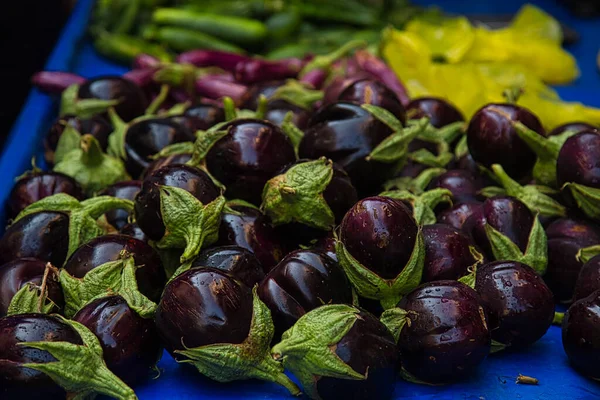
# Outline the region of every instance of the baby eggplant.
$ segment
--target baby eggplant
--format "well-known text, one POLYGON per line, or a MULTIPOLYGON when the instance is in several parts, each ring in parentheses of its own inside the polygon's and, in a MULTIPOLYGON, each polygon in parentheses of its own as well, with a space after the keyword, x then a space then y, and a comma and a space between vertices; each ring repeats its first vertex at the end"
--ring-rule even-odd
POLYGON ((343 102, 348 102, 360 104, 370 104, 384 108, 390 112, 404 125, 406 124, 406 112, 402 104, 394 92, 382 83, 372 79, 362 79, 354 82, 343 90, 338 97, 338 101, 343 102))
POLYGON ((136 276, 140 292, 153 301, 158 301, 162 292, 166 279, 165 273, 159 255, 151 246, 146 243, 128 236, 115 234, 101 236, 91 240, 77 249, 64 265, 64 271, 68 272, 72 277, 81 279, 90 271, 106 263, 122 259, 122 252, 132 255, 135 261, 135 265, 140 267, 136 270, 136 276))
POLYGON ((472 202, 477 201, 478 193, 483 187, 483 182, 481 177, 467 170, 459 169, 450 170, 432 179, 428 186, 428 190, 437 188, 448 189, 452 194, 453 205, 455 205, 466 202, 472 202))
POLYGON ((429 118, 429 123, 436 128, 441 128, 456 122, 461 122, 465 120, 461 112, 456 108, 445 100, 440 98, 430 97, 419 97, 411 100, 406 107, 407 119, 419 119, 425 117, 429 118))
POLYGON ((500 164, 509 176, 517 180, 529 175, 536 161, 536 155, 518 135, 512 123, 520 122, 541 136, 545 136, 544 130, 538 118, 527 109, 511 104, 489 104, 477 111, 470 121, 467 131, 467 140, 470 154, 476 162, 488 167, 494 164, 500 164))
POLYGON ((461 231, 451 226, 443 224, 435 224, 431 225, 426 225, 422 228, 425 246, 425 260, 423 272, 422 282, 429 282, 439 280, 457 280, 469 273, 469 267, 475 266, 482 259, 477 259, 474 244, 471 238, 461 231))
POLYGON ((153 320, 143 318, 134 311, 121 296, 110 296, 97 299, 89 303, 74 316, 73 320, 85 326, 99 339, 103 352, 103 357, 109 370, 121 379, 128 385, 135 385, 147 379, 159 360, 162 350, 160 340, 153 320))
POLYGON ((375 399, 390 400, 394 391, 398 361, 398 351, 392 335, 385 325, 370 313, 349 305, 339 304, 323 305, 307 313, 298 320, 295 325, 283 334, 282 341, 272 348, 273 357, 283 361, 284 366, 298 377, 308 397, 312 399, 330 400, 344 398, 359 400, 375 399))
POLYGON ((192 364, 201 373, 212 379, 222 382, 242 379, 257 378, 278 383, 286 387, 294 394, 298 394, 300 390, 283 374, 283 366, 271 357, 269 349, 273 334, 273 326, 268 309, 259 299, 255 292, 224 272, 213 268, 193 268, 178 275, 166 286, 155 315, 155 322, 165 347, 178 362, 192 364))
POLYGON ((599 129, 598 127, 584 122, 574 122, 570 123, 564 124, 553 129, 547 136, 557 136, 562 134, 568 131, 574 132, 576 134, 587 131, 598 131, 599 129))
POLYGON ((242 282, 248 287, 251 288, 260 283, 265 275, 263 268, 254 254, 250 251, 242 247, 231 245, 229 246, 221 246, 209 248, 202 251, 194 260, 191 265, 193 267, 205 267, 214 268, 226 272, 242 282))
POLYGON ((583 248, 594 245, 600 244, 600 229, 594 224, 583 219, 561 218, 551 223, 546 229, 546 233, 548 238, 548 267, 544 279, 554 294, 555 300, 562 302, 570 302, 583 264, 578 258, 578 252, 583 248))
POLYGON ((128 223, 120 229, 119 233, 123 235, 129 236, 135 239, 139 240, 143 242, 148 243, 149 239, 146 235, 141 229, 137 223, 128 223))
POLYGON ((87 80, 86 82, 79 86, 77 93, 77 98, 82 99, 117 100, 118 102, 114 107, 115 111, 123 120, 127 122, 139 116, 144 114, 148 102, 142 90, 134 83, 128 80, 118 76, 104 76, 87 80))
POLYGON ((325 304, 352 304, 352 290, 349 282, 344 272, 338 264, 323 253, 312 250, 298 250, 289 254, 274 268, 269 272, 259 286, 257 292, 260 298, 270 310, 275 328, 274 341, 279 341, 281 334, 293 326, 300 317, 310 311, 325 304))
MULTIPOLYGON (((100 194, 133 201, 138 192, 140 191, 142 182, 133 180, 135 181, 125 181, 116 183, 103 190, 100 194)), ((105 214, 107 222, 118 230, 124 227, 128 222, 130 214, 127 210, 119 209, 114 209, 105 214)))
POLYGON ((279 127, 267 121, 251 119, 236 119, 223 126, 221 130, 227 133, 210 147, 205 159, 207 169, 214 177, 226 187, 226 196, 231 199, 241 199, 260 206, 262 191, 265 183, 274 176, 286 166, 294 162, 296 158, 292 143, 279 127))
POLYGON ((217 124, 225 120, 225 115, 223 109, 220 107, 210 104, 199 103, 186 109, 183 114, 171 117, 172 120, 181 125, 191 132, 194 133, 199 130, 207 130, 217 124))
POLYGON ((541 338, 551 326, 554 315, 554 301, 552 293, 543 280, 532 268, 522 263, 511 261, 496 261, 482 266, 477 269, 474 288, 479 294, 483 307, 486 312, 488 325, 493 340, 516 349, 525 347, 532 344, 541 338))
POLYGON ((291 111, 292 115, 291 122, 297 127, 302 130, 304 130, 308 122, 311 112, 306 109, 282 99, 275 99, 268 101, 265 114, 264 119, 271 122, 277 126, 281 127, 287 114, 291 111))
POLYGON ((595 256, 584 264, 579 273, 573 293, 573 301, 577 301, 590 295, 597 290, 600 289, 600 256, 595 256))
POLYGON ((568 357, 571 364, 577 371, 586 376, 595 380, 600 379, 600 370, 597 368, 600 361, 600 291, 596 291, 587 297, 581 299, 572 304, 565 314, 562 326, 562 341, 564 350, 568 357))
POLYGON ((65 193, 79 200, 83 200, 85 196, 81 187, 73 178, 58 172, 40 172, 34 171, 23 176, 15 183, 7 200, 8 218, 14 218, 24 209, 28 206, 46 197, 59 193, 65 193))
POLYGON ((445 224, 452 226, 457 229, 462 229, 465 222, 470 216, 479 211, 482 207, 484 203, 476 202, 463 202, 452 207, 444 210, 438 213, 437 218, 437 222, 445 224))
POLYGON ((157 170, 165 166, 178 164, 179 165, 188 163, 192 158, 192 153, 181 153, 179 154, 174 154, 167 156, 158 158, 151 162, 148 166, 144 171, 141 177, 142 180, 149 176, 157 170))
POLYGON ((566 140, 559 153, 556 164, 558 185, 561 187, 566 183, 575 183, 590 187, 600 188, 600 167, 597 166, 600 162, 600 134, 595 131, 584 131, 573 136, 566 140))
POLYGON ((398 307, 407 312, 408 321, 399 333, 398 348, 403 369, 419 380, 434 384, 453 382, 471 374, 489 354, 491 343, 490 330, 487 325, 485 313, 477 293, 466 285, 456 281, 443 280, 423 284, 407 295, 398 303, 398 307))

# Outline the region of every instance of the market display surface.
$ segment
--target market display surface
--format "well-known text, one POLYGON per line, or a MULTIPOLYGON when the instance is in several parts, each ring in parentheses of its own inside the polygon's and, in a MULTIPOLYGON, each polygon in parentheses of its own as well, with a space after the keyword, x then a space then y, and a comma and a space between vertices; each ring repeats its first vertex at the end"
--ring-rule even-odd
MULTIPOLYGON (((33 83, 51 95, 33 91, 0 159, 2 220, 11 221, 0 242, 0 361, 1 398, 65 397, 65 391, 81 396, 99 394, 124 399, 201 398, 285 399, 301 393, 314 399, 484 398, 585 399, 599 397, 600 360, 600 291, 600 197, 595 165, 600 158, 599 78, 595 69, 594 24, 577 23, 581 41, 563 51, 558 23, 538 8, 524 7, 508 27, 498 31, 477 27, 461 17, 444 17, 418 9, 376 37, 362 33, 338 44, 327 42, 313 57, 284 53, 268 61, 239 54, 253 44, 225 41, 230 33, 210 31, 223 41, 191 31, 213 26, 178 10, 163 9, 141 37, 153 46, 133 59, 134 70, 122 63, 133 54, 98 45, 111 39, 99 30, 92 31, 99 51, 120 60, 120 64, 99 55, 84 34, 94 2, 80 1, 46 69, 53 72, 35 75, 33 83), (169 50, 181 52, 176 62, 166 61, 169 50), (183 36, 192 48, 179 48, 183 36), (43 314, 58 312, 70 320, 43 314)), ((520 4, 507 2, 493 10, 447 2, 444 11, 458 13, 516 13, 520 4)), ((352 24, 377 29, 368 15, 352 24)), ((544 10, 558 16, 556 4, 540 2, 544 10)))

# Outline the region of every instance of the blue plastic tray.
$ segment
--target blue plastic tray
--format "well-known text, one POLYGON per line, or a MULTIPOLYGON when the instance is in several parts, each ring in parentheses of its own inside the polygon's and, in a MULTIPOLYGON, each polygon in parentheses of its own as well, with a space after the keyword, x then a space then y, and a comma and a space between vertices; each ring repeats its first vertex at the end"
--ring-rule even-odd
MULTIPOLYGON (((570 368, 562 347, 559 327, 551 327, 545 337, 526 351, 518 353, 507 353, 489 357, 476 374, 466 381, 442 387, 422 386, 399 381, 395 393, 395 399, 565 399, 587 399, 600 398, 600 386, 593 381, 581 377, 570 368), (514 382, 518 374, 534 376, 541 382, 538 386, 519 385, 514 382)), ((159 378, 135 389, 140 399, 283 399, 290 398, 285 390, 273 384, 251 381, 228 384, 220 384, 180 368, 166 352, 158 366, 162 372, 159 378)), ((56 103, 54 99, 33 90, 12 130, 0 161, 0 204, 4 204, 12 186, 14 178, 29 168, 32 155, 41 155, 40 140, 56 117, 56 103)), ((88 77, 104 74, 122 74, 126 69, 102 59, 96 54, 85 36, 87 22, 94 0, 80 0, 47 64, 45 69, 72 71, 88 77)), ((564 10, 551 1, 534 2, 563 21, 575 27, 582 35, 582 41, 569 49, 577 57, 583 76, 573 85, 558 90, 565 99, 581 102, 600 107, 600 77, 595 68, 595 57, 598 50, 600 31, 600 21, 579 21, 565 14, 564 10)), ((516 1, 488 2, 448 0, 438 3, 444 6, 445 10, 458 13, 514 13, 523 2, 516 1)), ((0 227, 5 221, 4 208, 0 206, 0 227)), ((415 0, 421 4, 430 4, 434 2, 415 0)))

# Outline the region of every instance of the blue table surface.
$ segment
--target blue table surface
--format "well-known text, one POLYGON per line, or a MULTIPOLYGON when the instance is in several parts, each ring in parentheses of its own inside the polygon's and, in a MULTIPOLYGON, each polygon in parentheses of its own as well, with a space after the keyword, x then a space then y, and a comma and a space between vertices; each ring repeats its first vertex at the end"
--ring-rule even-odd
MULTIPOLYGON (((490 356, 473 376, 462 382, 442 387, 424 386, 398 381, 394 395, 396 399, 587 399, 600 398, 600 385, 577 374, 568 365, 568 361, 563 351, 559 328, 553 326, 541 340, 525 351, 517 353, 506 353, 490 356), (515 384, 517 374, 529 375, 538 378, 540 382, 537 386, 515 384)), ((179 367, 166 352, 158 366, 161 371, 160 377, 135 389, 140 399, 284 399, 289 398, 285 390, 273 384, 253 381, 239 382, 232 384, 219 384, 179 367)), ((39 153, 41 138, 56 115, 56 102, 33 89, 23 110, 12 131, 0 161, 0 203, 4 203, 9 193, 13 179, 28 168, 31 156, 39 153)), ((600 107, 600 75, 596 70, 595 58, 600 46, 600 20, 581 21, 569 15, 562 7, 551 1, 533 1, 560 20, 576 28, 582 37, 580 42, 568 48, 577 58, 582 76, 570 86, 557 88, 564 99, 600 107)), ((104 74, 120 74, 127 70, 98 56, 83 33, 93 0, 80 0, 62 36, 46 66, 47 70, 71 70, 88 78, 104 74)), ((508 0, 494 2, 447 0, 437 3, 449 12, 465 14, 498 13, 515 13, 524 2, 508 0)), ((417 4, 428 5, 436 2, 415 0, 417 4)), ((4 221, 4 210, 0 209, 0 221, 4 221)))

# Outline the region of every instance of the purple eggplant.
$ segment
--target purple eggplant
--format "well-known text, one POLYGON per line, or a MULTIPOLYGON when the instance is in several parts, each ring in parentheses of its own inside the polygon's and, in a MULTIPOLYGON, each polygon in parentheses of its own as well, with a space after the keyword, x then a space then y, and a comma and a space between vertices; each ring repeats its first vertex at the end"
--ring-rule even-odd
POLYGON ((51 71, 43 71, 35 73, 31 79, 31 84, 44 92, 51 94, 61 94, 65 89, 74 84, 81 85, 85 83, 86 79, 78 75, 69 72, 51 71))
POLYGON ((408 320, 400 332, 398 345, 402 367, 410 374, 422 381, 435 384, 453 382, 471 374, 487 356, 490 351, 491 341, 490 330, 487 325, 485 313, 477 293, 469 287, 457 281, 444 280, 427 283, 416 288, 399 302, 398 307, 408 312, 408 320))
POLYGON ((600 188, 600 134, 596 131, 584 131, 573 136, 565 141, 559 153, 556 163, 556 174, 559 187, 562 187, 566 183, 574 183, 595 188, 600 188))
POLYGON ((494 255, 491 244, 485 229, 487 224, 508 238, 523 252, 525 252, 529 243, 529 238, 535 218, 527 206, 517 199, 509 196, 497 196, 487 199, 483 204, 482 208, 473 213, 465 222, 462 230, 471 235, 476 244, 481 248, 489 259, 494 259, 494 255))
POLYGON ((324 237, 317 240, 311 247, 312 250, 318 251, 323 253, 331 258, 337 262, 338 260, 336 254, 335 245, 336 247, 336 241, 332 234, 324 237))
POLYGON ((133 70, 153 68, 159 67, 161 63, 159 59, 153 56, 148 54, 143 53, 137 55, 134 59, 132 64, 133 70))
POLYGON ((283 385, 294 394, 300 393, 298 389, 283 373, 283 367, 272 358, 269 351, 273 328, 268 310, 252 290, 222 271, 211 268, 193 268, 175 277, 166 287, 156 312, 155 321, 164 346, 177 361, 190 363, 197 366, 198 370, 215 380, 223 382, 248 378, 257 378, 273 381, 283 385), (223 361, 218 357, 210 356, 215 346, 220 346, 232 356, 223 361))
POLYGON ((247 91, 247 86, 239 83, 232 82, 212 76, 203 76, 196 80, 194 87, 197 95, 210 99, 218 100, 224 97, 229 97, 233 99, 236 104, 240 104, 244 95, 247 91))
POLYGON ((469 273, 469 267, 475 266, 478 260, 472 252, 475 247, 473 241, 469 236, 457 229, 451 226, 443 224, 424 225, 423 233, 426 251, 423 272, 422 282, 429 282, 439 280, 455 280, 469 273))
POLYGON ((296 158, 293 146, 287 136, 282 132, 280 128, 270 122, 252 119, 237 119, 226 124, 221 129, 228 133, 212 145, 205 158, 207 168, 214 177, 226 187, 226 194, 228 198, 245 200, 256 205, 260 205, 263 188, 266 182, 273 177, 286 166, 294 162, 296 158))
MULTIPOLYGON (((112 185, 102 191, 100 194, 133 201, 141 188, 141 181, 123 181, 112 185)), ((127 224, 129 219, 130 214, 126 210, 120 209, 112 210, 105 214, 107 222, 118 230, 127 224)))
POLYGON ((438 129, 456 122, 464 121, 465 119, 461 112, 447 101, 441 98, 429 97, 420 97, 410 101, 406 107, 406 114, 409 119, 419 119, 425 117, 429 118, 429 123, 438 129))
POLYGON ((281 127, 287 114, 291 112, 293 116, 291 122, 297 127, 302 130, 307 126, 310 115, 310 111, 299 106, 291 103, 282 99, 276 99, 268 101, 265 114, 264 119, 271 122, 276 125, 281 127))
POLYGON ((444 210, 440 212, 437 216, 437 222, 449 225, 457 229, 462 229, 466 220, 472 215, 479 212, 483 206, 483 203, 477 202, 463 202, 452 207, 444 210))
POLYGON ((0 265, 16 259, 28 257, 35 258, 51 263, 56 266, 62 266, 67 256, 69 241, 69 215, 62 212, 43 211, 26 215, 8 227, 0 240, 0 265))
POLYGON ((199 130, 207 130, 217 124, 224 121, 225 117, 223 109, 212 104, 200 103, 187 108, 182 115, 174 116, 171 119, 183 126, 193 133, 199 130))
POLYGON ((216 199, 219 195, 219 191, 208 175, 204 172, 196 168, 185 165, 173 164, 160 168, 144 179, 141 190, 136 197, 135 202, 135 214, 137 223, 147 236, 153 240, 160 240, 165 234, 165 226, 161 213, 160 186, 174 187, 186 190, 202 203, 207 204, 216 199))
POLYGON ((223 51, 202 49, 201 49, 184 52, 178 55, 175 62, 182 64, 191 64, 197 67, 217 67, 230 72, 234 72, 237 64, 242 61, 249 60, 248 56, 223 51))
POLYGON ((349 175, 353 184, 361 195, 370 194, 377 191, 385 180, 391 175, 392 169, 389 164, 367 160, 372 150, 387 137, 392 134, 392 130, 367 111, 356 104, 339 102, 325 106, 319 110, 312 116, 299 147, 299 156, 303 158, 316 159, 320 157, 325 157, 339 164, 349 175))
POLYGON ((226 211, 223 213, 216 246, 235 245, 246 249, 252 252, 260 262, 266 274, 284 257, 285 253, 281 238, 275 232, 265 216, 257 209, 252 207, 231 205, 232 213, 226 211))
POLYGON ((577 301, 590 295, 597 290, 600 289, 600 256, 595 256, 584 264, 579 273, 573 293, 573 302, 577 301))
POLYGON ((242 60, 236 64, 234 73, 236 81, 246 84, 253 84, 267 81, 275 79, 282 80, 296 77, 304 65, 303 61, 299 59, 288 59, 275 61, 271 61, 254 58, 250 59, 242 60))
POLYGON ((121 296, 110 296, 94 300, 86 305, 72 319, 82 324, 95 334, 99 341, 103 351, 103 357, 109 370, 129 385, 136 385, 148 379, 153 371, 162 353, 161 342, 153 320, 143 318, 134 311, 121 296))
POLYGON ((562 134, 568 131, 574 132, 575 134, 587 131, 597 131, 600 129, 596 126, 592 125, 585 122, 574 122, 570 123, 566 123, 555 128, 550 132, 549 131, 548 136, 557 136, 562 134))
POLYGON ((52 310, 59 313, 64 304, 64 299, 61 287, 55 269, 50 266, 47 273, 47 262, 32 258, 19 258, 0 266, 0 317, 6 316, 13 297, 26 285, 33 285, 40 287, 45 284, 45 294, 50 301, 57 307, 52 310), (44 283, 44 274, 46 274, 46 279, 44 283))
POLYGON ((403 105, 408 104, 409 100, 408 94, 404 86, 399 79, 396 73, 382 60, 375 56, 370 52, 366 50, 357 50, 354 56, 354 59, 361 70, 369 74, 381 82, 394 92, 403 105))
POLYGON ((517 180, 528 176, 536 161, 536 155, 518 135, 513 123, 520 122, 541 136, 545 136, 545 132, 538 118, 527 109, 511 104, 489 104, 477 111, 470 121, 467 131, 467 137, 469 152, 475 161, 487 167, 496 164, 500 164, 509 176, 517 180))
POLYGON ((341 93, 347 88, 356 82, 361 80, 368 79, 372 79, 371 75, 364 72, 359 72, 346 76, 341 74, 335 75, 332 78, 323 89, 324 93, 323 101, 323 105, 331 104, 337 101, 341 93))
POLYGON ((600 244, 600 229, 594 224, 583 219, 561 218, 551 223, 546 229, 546 233, 548 238, 548 267, 544 279, 553 292, 556 300, 560 302, 570 302, 583 264, 577 257, 578 251, 585 247, 600 244))
POLYGON ((181 125, 170 119, 164 118, 153 118, 136 122, 129 126, 125 134, 126 167, 128 171, 132 176, 136 177, 140 176, 144 169, 148 167, 152 161, 151 157, 167 146, 176 143, 194 141, 195 137, 193 133, 181 125))
POLYGON ((115 234, 101 236, 91 240, 77 249, 67 261, 63 269, 75 278, 82 278, 90 271, 108 262, 120 260, 123 252, 133 255, 135 265, 141 267, 135 271, 140 292, 153 301, 158 301, 166 280, 161 260, 157 252, 149 245, 141 241, 128 236, 115 234))
POLYGON ((596 291, 587 297, 581 299, 571 305, 565 314, 562 326, 562 339, 563 347, 569 359, 571 366, 583 375, 596 380, 600 378, 600 372, 597 365, 600 361, 600 291, 596 291))
POLYGON ((349 282, 344 272, 338 264, 323 253, 312 250, 298 250, 288 254, 275 268, 269 272, 259 286, 257 291, 258 295, 271 311, 275 329, 274 340, 277 342, 285 331, 292 327, 301 316, 314 309, 325 304, 352 304, 352 290, 349 282))
POLYGON ((7 203, 8 218, 14 218, 24 209, 30 205, 42 199, 55 194, 64 193, 69 195, 79 200, 83 200, 85 196, 81 187, 74 179, 61 173, 53 172, 39 172, 35 171, 22 176, 15 184, 10 193, 7 203))
POLYGON ((152 68, 138 69, 129 71, 122 75, 122 77, 128 80, 147 92, 148 91, 154 89, 156 83, 154 78, 157 68, 153 67, 152 68))
POLYGON ((141 241, 145 243, 149 243, 149 239, 146 235, 141 229, 137 223, 128 223, 120 229, 119 233, 123 235, 129 236, 133 238, 141 241))
POLYGON ((496 261, 482 266, 477 269, 474 289, 479 293, 483 307, 486 312, 488 325, 493 340, 516 349, 528 346, 540 339, 551 326, 554 316, 554 301, 552 292, 546 285, 541 277, 530 267, 522 263, 511 261, 496 261))
POLYGON ((370 313, 349 305, 331 304, 314 309, 301 317, 297 324, 285 333, 282 341, 274 346, 272 350, 274 357, 283 361, 284 366, 298 377, 307 396, 313 399, 329 400, 347 398, 358 400, 377 399, 388 400, 392 398, 396 379, 398 360, 398 351, 392 335, 385 325, 370 313), (334 327, 324 326, 324 321, 335 321, 334 327), (324 354, 332 354, 328 358, 319 356, 324 354))
POLYGON ((273 95, 277 89, 285 84, 285 81, 277 80, 272 80, 260 83, 250 86, 240 99, 240 107, 251 110, 256 110, 259 102, 259 97, 264 96, 268 101, 273 95))
POLYGON ((345 102, 351 102, 361 104, 370 104, 384 108, 390 112, 404 125, 406 124, 406 112, 400 101, 392 91, 379 81, 368 79, 362 79, 354 82, 344 89, 338 97, 338 101, 345 102))
POLYGON ((44 139, 45 159, 50 165, 54 164, 54 156, 59 140, 67 125, 76 129, 81 135, 90 134, 98 140, 101 148, 105 151, 108 146, 108 138, 113 129, 109 122, 103 117, 97 115, 87 119, 84 119, 73 116, 64 116, 59 118, 52 126, 44 139))
POLYGON ((80 85, 77 93, 78 99, 118 100, 118 104, 114 107, 116 112, 123 120, 127 122, 139 116, 144 114, 145 110, 148 105, 148 102, 142 90, 134 83, 124 78, 116 76, 103 76, 91 79, 80 85))
POLYGON ((191 267, 196 268, 206 267, 213 268, 226 272, 240 281, 250 288, 260 283, 266 275, 262 266, 256 257, 251 251, 239 246, 231 245, 229 246, 219 246, 206 249, 201 252, 193 261, 191 267))
POLYGON ((434 178, 433 179, 428 186, 429 190, 436 188, 441 188, 450 190, 452 193, 452 199, 454 205, 467 202, 474 202, 478 200, 478 193, 483 187, 483 181, 480 176, 466 170, 460 169, 450 170, 434 178))
POLYGON ((151 175, 156 171, 164 167, 172 165, 182 165, 188 163, 192 158, 192 153, 181 153, 179 154, 174 154, 167 156, 158 158, 151 162, 146 168, 142 174, 141 177, 142 180, 151 175))

